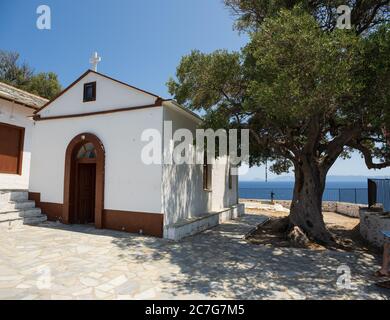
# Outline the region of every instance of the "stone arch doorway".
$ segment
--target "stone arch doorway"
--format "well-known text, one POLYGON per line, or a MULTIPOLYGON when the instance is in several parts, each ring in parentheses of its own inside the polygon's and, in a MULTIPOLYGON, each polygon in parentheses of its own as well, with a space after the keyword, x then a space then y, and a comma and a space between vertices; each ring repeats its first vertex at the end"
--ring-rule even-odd
POLYGON ((94 223, 96 228, 103 228, 104 194, 104 179, 105 157, 105 151, 102 142, 95 135, 88 133, 82 133, 73 138, 67 148, 65 158, 64 199, 63 213, 62 217, 64 223, 94 223))

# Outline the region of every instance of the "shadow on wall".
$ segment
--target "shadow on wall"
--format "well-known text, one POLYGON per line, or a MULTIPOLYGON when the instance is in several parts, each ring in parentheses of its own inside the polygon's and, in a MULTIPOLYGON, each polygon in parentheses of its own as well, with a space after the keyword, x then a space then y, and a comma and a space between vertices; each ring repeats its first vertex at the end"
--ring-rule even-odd
POLYGON ((228 208, 237 203, 237 179, 233 175, 232 189, 229 189, 229 166, 225 164, 213 164, 212 189, 211 193, 203 189, 203 165, 191 165, 183 164, 181 165, 163 165, 163 194, 165 194, 165 201, 163 210, 166 214, 165 217, 165 225, 171 224, 188 218, 201 216, 212 211, 218 211, 225 208, 228 208))
POLYGON ((238 189, 237 191, 238 185, 238 176, 232 175, 232 187, 230 190, 229 185, 229 174, 230 176, 229 167, 231 165, 228 165, 224 166, 224 175, 223 179, 225 188, 224 189, 222 200, 223 204, 224 209, 225 208, 229 207, 238 203, 238 189))
POLYGON ((202 165, 192 165, 183 164, 179 165, 163 165, 163 194, 165 194, 165 199, 163 211, 165 212, 165 225, 171 224, 183 219, 199 216, 203 215, 211 210, 211 193, 203 190, 203 184, 202 165))

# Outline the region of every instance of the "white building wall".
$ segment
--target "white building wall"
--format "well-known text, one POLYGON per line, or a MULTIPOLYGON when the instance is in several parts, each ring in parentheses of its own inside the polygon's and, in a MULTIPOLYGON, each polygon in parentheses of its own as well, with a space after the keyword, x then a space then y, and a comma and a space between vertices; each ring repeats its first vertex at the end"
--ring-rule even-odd
POLYGON ((74 137, 81 133, 86 132, 96 135, 103 143, 106 155, 105 164, 105 184, 104 205, 105 209, 146 212, 153 213, 161 213, 161 176, 162 172, 161 165, 144 165, 141 159, 141 151, 146 142, 141 142, 141 135, 144 129, 154 128, 162 132, 162 106, 150 108, 91 116, 62 119, 37 121, 35 128, 33 143, 33 153, 31 169, 31 192, 41 192, 41 202, 63 203, 65 154, 67 146, 74 137))
MULTIPOLYGON (((173 224, 181 220, 201 216, 214 211, 229 207, 237 202, 237 176, 233 176, 233 182, 232 189, 229 189, 228 180, 228 165, 225 158, 217 159, 212 171, 212 191, 207 191, 203 189, 203 164, 179 164, 163 165, 163 181, 162 185, 163 207, 165 213, 165 225, 173 224)), ((195 131, 199 122, 183 111, 164 107, 164 121, 172 121, 172 129, 173 133, 178 129, 183 128, 190 129, 195 139, 195 131)), ((164 140, 164 150, 168 148, 170 141, 164 140)), ((168 129, 164 127, 165 132, 168 129)))
POLYGON ((33 122, 31 118, 34 110, 2 99, 0 99, 0 123, 5 123, 25 128, 22 169, 22 175, 12 174, 0 174, 0 189, 28 189, 29 185, 30 168, 31 150, 31 142, 33 122))
MULTIPOLYGON (((175 164, 163 164, 163 171, 162 193, 163 197, 163 210, 165 213, 165 218, 164 225, 168 225, 184 219, 203 215, 211 210, 211 193, 207 191, 203 190, 203 166, 195 164, 192 165, 184 164, 179 165, 175 164)), ((164 107, 164 121, 171 121, 173 134, 177 129, 185 128, 190 130, 195 138, 195 131, 197 127, 197 122, 186 114, 164 107)), ((170 141, 164 139, 164 147, 165 153, 169 145, 170 141)), ((168 130, 165 126, 163 130, 168 130)))
POLYGON ((212 211, 219 211, 222 209, 227 208, 238 203, 238 175, 232 175, 232 185, 229 189, 229 170, 228 157, 223 155, 223 157, 217 158, 213 167, 212 192, 212 211))

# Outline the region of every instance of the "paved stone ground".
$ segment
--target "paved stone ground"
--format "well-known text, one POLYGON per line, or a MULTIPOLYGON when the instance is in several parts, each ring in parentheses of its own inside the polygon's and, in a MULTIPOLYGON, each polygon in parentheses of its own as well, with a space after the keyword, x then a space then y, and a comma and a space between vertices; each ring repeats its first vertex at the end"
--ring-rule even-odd
POLYGON ((36 227, 24 226, 18 229, 0 231, 0 299, 222 299, 227 298, 258 299, 389 299, 390 293, 375 286, 371 275, 377 268, 379 262, 375 256, 327 251, 323 252, 286 248, 272 248, 248 244, 242 238, 253 226, 262 222, 264 217, 254 214, 249 214, 238 220, 224 224, 178 243, 160 239, 106 230, 97 230, 89 226, 69 226, 53 223, 46 223, 36 227), (344 263, 351 268, 353 290, 337 289, 337 268, 344 263))

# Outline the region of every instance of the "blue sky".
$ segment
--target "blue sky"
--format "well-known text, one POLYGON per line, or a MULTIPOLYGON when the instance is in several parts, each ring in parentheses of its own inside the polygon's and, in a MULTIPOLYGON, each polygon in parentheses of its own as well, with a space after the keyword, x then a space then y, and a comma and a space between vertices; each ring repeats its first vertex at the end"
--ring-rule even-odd
POLYGON ((53 71, 57 73, 63 85, 68 85, 90 66, 88 62, 93 51, 97 50, 103 59, 99 66, 99 71, 165 97, 169 97, 165 83, 174 74, 181 57, 196 48, 208 52, 221 48, 237 50, 245 44, 245 37, 232 30, 232 19, 220 0, 56 0, 0 0, 0 41, 2 49, 18 51, 24 60, 40 71, 53 71), (52 14, 52 30, 37 30, 36 25, 36 9, 42 3, 50 6, 52 14))
MULTIPOLYGON (((0 49, 20 52, 21 59, 39 71, 52 71, 58 74, 64 88, 89 68, 89 58, 96 49, 102 57, 102 61, 99 65, 99 71, 118 79, 165 97, 169 97, 165 84, 169 77, 173 76, 181 57, 196 48, 206 53, 218 49, 238 50, 246 43, 246 35, 240 35, 232 29, 233 20, 229 12, 223 5, 222 0, 74 0, 0 0, 0 49), (40 30, 36 29, 37 7, 42 4, 49 5, 52 15, 52 30, 40 30)), ((357 154, 350 160, 339 160, 329 174, 336 175, 390 175, 390 169, 375 171, 366 169, 362 160, 357 154)), ((252 168, 244 179, 264 178, 264 168, 252 168)))

